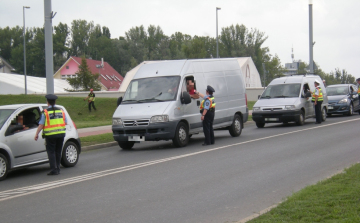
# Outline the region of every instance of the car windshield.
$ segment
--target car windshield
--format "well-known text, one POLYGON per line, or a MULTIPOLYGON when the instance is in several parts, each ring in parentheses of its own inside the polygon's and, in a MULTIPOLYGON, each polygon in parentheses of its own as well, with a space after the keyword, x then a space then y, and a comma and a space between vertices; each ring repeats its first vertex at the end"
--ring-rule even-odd
POLYGON ((341 95, 345 95, 349 94, 348 86, 335 86, 337 87, 333 86, 335 87, 327 87, 326 89, 328 97, 329 96, 341 95))
POLYGON ((273 85, 269 85, 263 93, 261 97, 261 98, 265 99, 272 98, 290 98, 299 97, 300 92, 301 84, 297 83, 295 84, 285 84, 273 85))
POLYGON ((13 109, 0 109, 0 130, 9 117, 15 110, 13 109))
POLYGON ((135 103, 154 102, 158 102, 175 100, 180 80, 180 76, 172 76, 170 77, 155 77, 140 79, 132 80, 127 89, 122 102, 125 103, 135 103))

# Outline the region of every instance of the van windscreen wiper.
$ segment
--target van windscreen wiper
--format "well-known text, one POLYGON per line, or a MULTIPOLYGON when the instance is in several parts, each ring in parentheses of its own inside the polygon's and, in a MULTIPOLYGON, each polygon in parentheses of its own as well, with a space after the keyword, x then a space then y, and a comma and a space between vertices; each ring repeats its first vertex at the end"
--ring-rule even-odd
POLYGON ((267 98, 268 99, 272 97, 270 96, 263 96, 260 98, 267 98))
POLYGON ((279 95, 281 96, 276 96, 273 98, 287 98, 292 96, 279 95))

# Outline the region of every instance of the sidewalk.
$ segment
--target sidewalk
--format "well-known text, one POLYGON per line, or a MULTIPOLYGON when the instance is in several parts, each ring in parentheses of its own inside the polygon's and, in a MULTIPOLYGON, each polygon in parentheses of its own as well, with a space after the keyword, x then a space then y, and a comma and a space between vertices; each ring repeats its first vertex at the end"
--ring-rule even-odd
MULTIPOLYGON (((112 133, 112 126, 110 125, 108 125, 106 126, 93 127, 85 128, 78 129, 78 131, 79 137, 83 137, 87 136, 103 134, 108 133, 112 133)), ((252 115, 252 110, 249 110, 249 115, 252 115)))

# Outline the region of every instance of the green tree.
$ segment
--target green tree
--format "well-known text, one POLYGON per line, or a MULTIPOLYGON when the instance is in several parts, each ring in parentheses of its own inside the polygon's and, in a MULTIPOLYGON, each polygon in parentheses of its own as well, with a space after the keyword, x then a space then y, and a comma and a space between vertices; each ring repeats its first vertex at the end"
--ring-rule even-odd
MULTIPOLYGON (((83 57, 78 71, 76 73, 77 76, 74 78, 68 78, 67 80, 70 85, 76 90, 73 91, 88 91, 92 88, 96 91, 101 90, 101 86, 99 84, 97 80, 98 80, 99 74, 92 74, 90 71, 86 61, 85 57, 83 57)), ((67 89, 65 90, 72 91, 68 89, 67 89)))

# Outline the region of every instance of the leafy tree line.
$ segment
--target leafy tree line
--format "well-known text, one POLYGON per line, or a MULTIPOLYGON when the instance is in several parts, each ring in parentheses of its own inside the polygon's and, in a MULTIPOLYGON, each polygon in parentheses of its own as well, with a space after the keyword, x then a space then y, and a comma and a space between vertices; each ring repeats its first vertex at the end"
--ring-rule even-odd
MULTIPOLYGON (((134 27, 127 31, 124 36, 112 38, 109 28, 105 26, 95 25, 93 21, 89 22, 85 20, 73 20, 71 26, 61 23, 53 27, 54 70, 57 71, 70 56, 84 57, 99 60, 103 58, 122 75, 145 60, 161 60, 201 58, 211 58, 216 57, 216 38, 205 36, 192 36, 179 32, 166 36, 160 26, 149 25, 146 29, 143 25, 134 27)), ((264 70, 262 64, 265 63, 266 77, 266 84, 274 78, 282 76, 285 70, 276 54, 270 54, 270 48, 262 46, 268 37, 258 29, 248 28, 244 25, 237 24, 222 28, 219 37, 219 57, 252 57, 263 81, 264 70)), ((45 77, 45 57, 44 28, 34 28, 26 28, 25 38, 27 51, 27 71, 29 75, 45 77)), ((0 55, 14 66, 17 73, 23 73, 23 40, 22 27, 17 26, 12 28, 8 27, 0 28, 0 55)), ((327 74, 331 82, 331 75, 336 76, 336 70, 333 74, 327 74)), ((333 81, 339 81, 335 77, 333 81)))

